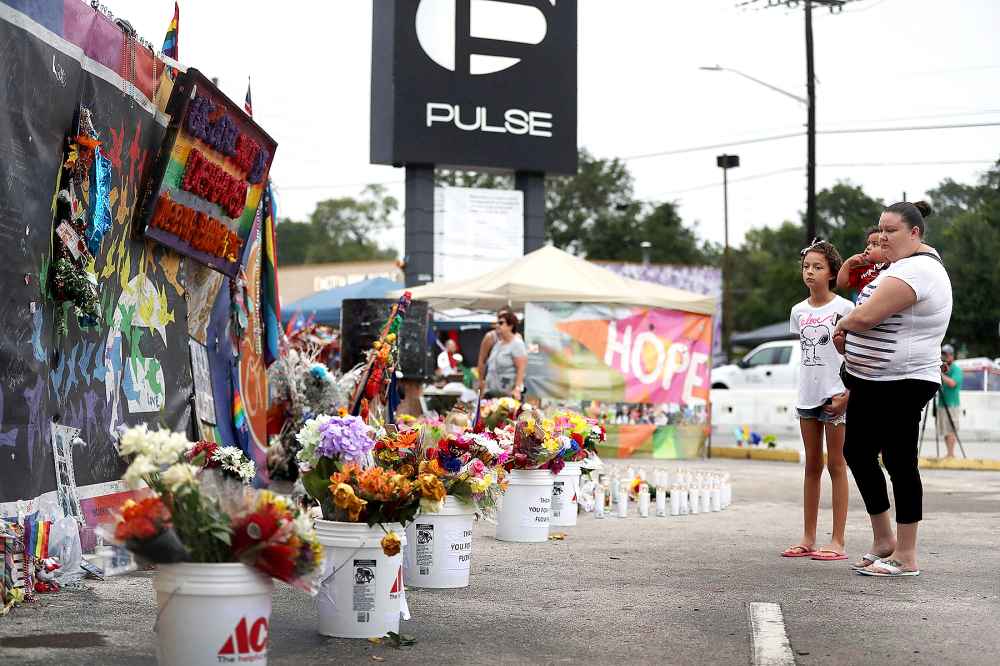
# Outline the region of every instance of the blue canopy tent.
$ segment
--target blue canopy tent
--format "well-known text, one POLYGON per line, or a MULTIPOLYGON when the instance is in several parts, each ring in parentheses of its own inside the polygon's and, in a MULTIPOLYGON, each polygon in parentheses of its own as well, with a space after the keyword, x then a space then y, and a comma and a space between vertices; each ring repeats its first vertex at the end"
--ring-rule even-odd
POLYGON ((303 323, 312 318, 313 323, 336 326, 340 327, 341 305, 344 299, 373 298, 384 298, 388 292, 404 288, 402 284, 383 277, 377 277, 316 293, 281 307, 283 324, 296 317, 300 317, 303 323))

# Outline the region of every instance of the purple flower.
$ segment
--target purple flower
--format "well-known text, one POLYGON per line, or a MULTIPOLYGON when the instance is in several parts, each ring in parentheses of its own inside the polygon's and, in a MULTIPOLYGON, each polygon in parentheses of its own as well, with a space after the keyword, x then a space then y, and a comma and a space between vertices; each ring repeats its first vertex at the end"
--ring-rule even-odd
POLYGON ((337 457, 346 462, 361 462, 374 446, 369 427, 359 417, 353 416, 339 417, 335 416, 320 427, 320 441, 316 450, 317 454, 321 457, 333 458, 337 457))

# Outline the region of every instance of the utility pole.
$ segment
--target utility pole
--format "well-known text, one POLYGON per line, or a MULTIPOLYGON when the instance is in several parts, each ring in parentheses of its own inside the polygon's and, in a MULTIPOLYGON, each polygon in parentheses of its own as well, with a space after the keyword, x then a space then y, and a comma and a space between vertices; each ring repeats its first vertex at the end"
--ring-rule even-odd
MULTIPOLYGON (((795 8, 802 2, 804 6, 806 57, 807 111, 807 200, 805 225, 806 229, 806 244, 810 244, 817 235, 816 188, 816 107, 813 28, 812 23, 812 12, 814 4, 828 8, 831 13, 839 13, 847 3, 857 0, 767 0, 766 8, 782 7, 795 8)), ((749 0, 738 5, 744 7, 757 5, 763 0, 749 0)))
POLYGON ((805 29, 807 84, 807 193, 806 220, 806 245, 810 244, 815 237, 817 228, 816 208, 816 106, 812 17, 812 0, 805 0, 805 29))
POLYGON ((722 265, 722 286, 723 290, 722 299, 723 318, 722 327, 722 346, 728 360, 731 354, 731 346, 730 342, 732 330, 731 275, 730 250, 728 228, 728 169, 740 167, 740 160, 738 155, 725 154, 717 156, 717 166, 723 170, 724 228, 724 249, 722 265))

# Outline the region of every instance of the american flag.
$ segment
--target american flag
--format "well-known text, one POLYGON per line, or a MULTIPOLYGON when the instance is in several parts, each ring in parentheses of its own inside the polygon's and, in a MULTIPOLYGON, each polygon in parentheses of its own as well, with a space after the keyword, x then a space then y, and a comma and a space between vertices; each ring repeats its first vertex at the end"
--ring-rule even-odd
POLYGON ((253 113, 252 109, 251 94, 250 84, 248 78, 248 87, 245 99, 244 109, 247 114, 252 117, 253 113))

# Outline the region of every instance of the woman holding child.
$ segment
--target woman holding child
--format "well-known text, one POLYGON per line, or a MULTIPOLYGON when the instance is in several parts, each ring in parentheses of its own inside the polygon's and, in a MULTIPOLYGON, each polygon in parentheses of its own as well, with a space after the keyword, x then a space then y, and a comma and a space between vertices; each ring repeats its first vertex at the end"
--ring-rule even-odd
POLYGON ((917 463, 919 424, 923 407, 936 393, 940 384, 940 347, 951 317, 952 291, 950 280, 936 249, 924 243, 926 218, 932 213, 929 205, 924 202, 899 202, 886 208, 879 221, 881 248, 890 265, 861 290, 856 307, 837 323, 832 340, 846 360, 845 384, 850 393, 846 414, 847 426, 844 454, 870 515, 874 538, 871 549, 853 566, 860 574, 884 577, 915 576, 920 574, 917 556, 917 526, 922 517, 922 488, 917 463), (891 479, 896 506, 896 530, 894 535, 885 480, 879 464, 879 453, 891 479))

